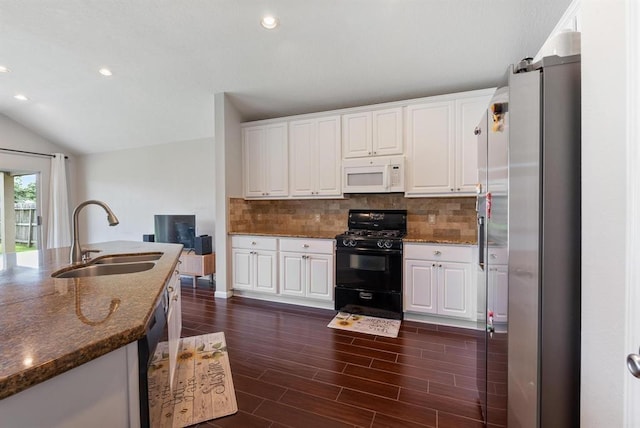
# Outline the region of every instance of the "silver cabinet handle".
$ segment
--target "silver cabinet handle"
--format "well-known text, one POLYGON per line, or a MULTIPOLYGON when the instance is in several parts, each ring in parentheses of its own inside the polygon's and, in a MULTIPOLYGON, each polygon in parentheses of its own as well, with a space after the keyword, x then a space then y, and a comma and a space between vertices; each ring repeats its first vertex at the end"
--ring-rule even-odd
POLYGON ((303 247, 304 248, 309 248, 309 245, 308 244, 304 244, 303 247))
POLYGON ((495 259, 497 258, 497 255, 493 253, 491 253, 490 256, 490 258, 495 259))
POLYGON ((254 241, 250 243, 252 244, 250 245, 256 245, 256 242, 254 241))
POLYGON ((433 252, 433 255, 437 256, 441 255, 441 251, 437 250, 433 252))
POLYGON ((628 369, 634 377, 639 378, 640 378, 640 355, 631 353, 627 357, 627 365, 628 369))
POLYGON ((477 127, 474 130, 474 135, 480 135, 481 133, 481 128, 477 127))
POLYGON ((168 286, 167 289, 169 293, 170 291, 170 293, 174 291, 174 288, 172 286, 168 286))

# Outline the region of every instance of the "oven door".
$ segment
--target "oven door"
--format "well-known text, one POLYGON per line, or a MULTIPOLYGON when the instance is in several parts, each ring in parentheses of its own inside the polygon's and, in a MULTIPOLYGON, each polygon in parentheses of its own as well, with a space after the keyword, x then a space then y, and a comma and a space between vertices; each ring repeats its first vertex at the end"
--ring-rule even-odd
POLYGON ((402 289, 402 250, 344 248, 336 248, 336 283, 337 287, 370 291, 391 292, 401 293, 402 289))

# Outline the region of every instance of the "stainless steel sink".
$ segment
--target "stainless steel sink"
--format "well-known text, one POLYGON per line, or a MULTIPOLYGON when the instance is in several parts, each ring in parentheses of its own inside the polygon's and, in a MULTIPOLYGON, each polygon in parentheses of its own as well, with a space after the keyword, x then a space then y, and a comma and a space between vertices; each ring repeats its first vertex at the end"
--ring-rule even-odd
POLYGON ((92 264, 52 273, 52 277, 57 278, 75 278, 101 276, 105 275, 126 274, 141 272, 152 269, 156 264, 147 260, 146 262, 128 263, 92 264))
POLYGON ((125 255, 127 254, 118 255, 118 254, 101 257, 96 259, 91 263, 92 265, 103 264, 111 264, 126 263, 139 262, 154 261, 158 260, 162 257, 163 253, 158 252, 156 253, 137 254, 133 254, 125 255))

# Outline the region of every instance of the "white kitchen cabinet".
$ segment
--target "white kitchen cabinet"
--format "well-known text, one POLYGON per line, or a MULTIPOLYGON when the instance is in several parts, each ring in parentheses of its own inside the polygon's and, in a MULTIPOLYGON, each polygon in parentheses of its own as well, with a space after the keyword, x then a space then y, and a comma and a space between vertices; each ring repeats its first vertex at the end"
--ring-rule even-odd
POLYGON ((288 180, 288 155, 287 122, 264 125, 259 125, 242 128, 243 148, 244 190, 244 198, 278 198, 287 197, 289 193, 288 180))
POLYGON ((173 391, 173 385, 178 359, 177 360, 180 341, 182 323, 181 306, 181 299, 180 278, 179 273, 176 269, 167 287, 168 296, 167 327, 169 355, 169 371, 170 387, 173 391))
POLYGON ((471 320, 475 319, 474 290, 474 282, 471 275, 472 269, 472 247, 466 246, 417 244, 406 244, 404 250, 405 255, 404 296, 404 307, 405 311, 471 320))
POLYGON ((342 115, 342 135, 343 157, 349 158, 375 156, 398 155, 403 155, 403 123, 402 106, 393 108, 360 112, 342 115))
POLYGON ((333 250, 334 240, 306 239, 282 239, 280 241, 280 251, 279 255, 280 265, 280 284, 279 289, 281 294, 285 295, 325 300, 333 300, 334 278, 334 257, 333 250))
POLYGON ((256 291, 273 294, 277 292, 277 239, 264 237, 250 236, 234 236, 232 239, 232 253, 233 275, 232 281, 234 289, 256 291))
POLYGON ((477 167, 478 159, 477 155, 478 151, 478 138, 475 134, 475 129, 489 106, 493 90, 489 90, 490 93, 472 97, 456 99, 455 104, 456 113, 455 126, 456 130, 455 141, 455 191, 463 193, 474 194, 476 190, 476 185, 478 182, 478 172, 477 167))
POLYGON ((407 106, 406 117, 407 165, 407 185, 406 196, 462 196, 474 194, 477 181, 477 138, 473 133, 487 107, 494 90, 494 88, 470 93, 453 94, 444 98, 436 97, 431 101, 407 106))
POLYGON ((499 266, 489 267, 488 278, 488 310, 493 312, 493 319, 494 323, 506 323, 508 320, 508 269, 506 265, 501 265, 499 266))
POLYGON ((326 197, 342 195, 341 174, 341 150, 340 127, 340 116, 330 116, 321 118, 293 121, 289 123, 289 136, 290 196, 295 197, 326 197))
POLYGON ((454 123, 455 104, 452 100, 407 106, 407 139, 406 196, 421 196, 442 193, 451 193, 454 187, 455 128, 454 123))
POLYGON ((494 323, 506 323, 508 319, 508 257, 506 249, 502 248, 490 248, 488 252, 488 263, 487 294, 487 309, 493 313, 493 319, 494 323))
POLYGON ((437 314, 437 270, 434 263, 426 260, 410 259, 405 259, 404 288, 404 310, 410 312, 437 314))

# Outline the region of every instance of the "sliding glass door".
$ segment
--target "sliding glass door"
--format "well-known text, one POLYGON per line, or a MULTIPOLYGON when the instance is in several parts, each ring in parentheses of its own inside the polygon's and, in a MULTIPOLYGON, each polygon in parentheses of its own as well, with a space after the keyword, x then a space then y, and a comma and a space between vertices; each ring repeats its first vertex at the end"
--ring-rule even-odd
POLYGON ((38 250, 42 247, 41 219, 40 210, 40 173, 0 171, 0 253, 20 253, 38 250))

